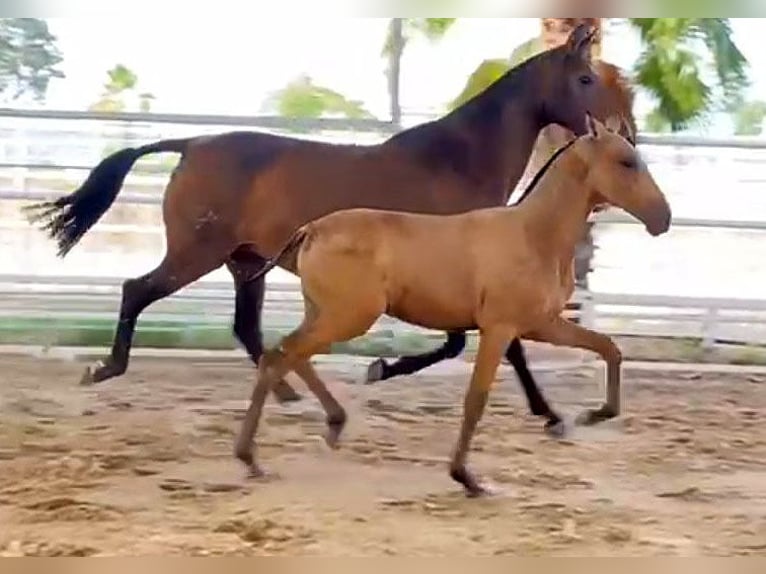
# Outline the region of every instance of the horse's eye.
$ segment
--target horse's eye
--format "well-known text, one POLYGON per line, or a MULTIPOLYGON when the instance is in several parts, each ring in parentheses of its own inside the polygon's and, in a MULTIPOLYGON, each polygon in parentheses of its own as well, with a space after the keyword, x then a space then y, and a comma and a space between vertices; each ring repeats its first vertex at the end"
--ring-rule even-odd
POLYGON ((588 75, 584 75, 579 78, 579 82, 583 85, 587 86, 592 84, 593 83, 593 79, 592 77, 588 75))

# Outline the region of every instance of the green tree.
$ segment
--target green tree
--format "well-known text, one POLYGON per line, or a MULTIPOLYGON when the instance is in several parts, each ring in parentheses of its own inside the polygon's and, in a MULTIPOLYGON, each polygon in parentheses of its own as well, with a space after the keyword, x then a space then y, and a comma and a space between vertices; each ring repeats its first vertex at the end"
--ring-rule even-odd
POLYGON ((119 113, 127 110, 131 99, 136 102, 139 111, 146 113, 151 110, 151 103, 155 97, 149 92, 138 92, 139 82, 137 74, 123 64, 117 64, 111 69, 107 71, 107 80, 103 87, 103 91, 99 99, 89 107, 91 111, 119 113))
MULTIPOLYGON (((263 110, 268 113, 275 113, 281 116, 292 118, 318 119, 324 117, 340 117, 352 119, 367 119, 375 117, 358 101, 349 99, 338 92, 326 87, 316 84, 308 75, 301 75, 286 86, 272 93, 264 103, 263 110)), ((291 127, 295 131, 302 131, 296 127, 291 127)))
POLYGON ((734 124, 734 132, 736 135, 751 136, 757 136, 763 134, 763 125, 766 118, 766 102, 759 100, 745 100, 744 97, 739 97, 729 104, 727 110, 731 116, 734 124))
MULTIPOLYGON (((357 101, 349 100, 339 93, 322 86, 317 86, 309 77, 304 75, 294 80, 285 87, 271 94, 265 103, 263 109, 288 117, 316 118, 331 115, 352 118, 369 118, 374 117, 357 101)), ((456 18, 392 18, 389 22, 386 38, 382 50, 382 55, 387 61, 386 75, 388 83, 391 119, 398 126, 401 118, 401 107, 399 101, 401 60, 404 48, 410 40, 418 36, 434 41, 442 37, 455 22, 456 18)))
MULTIPOLYGON (((614 20, 613 24, 630 27, 638 33, 642 47, 633 72, 634 82, 654 99, 655 106, 647 119, 647 127, 652 131, 680 131, 705 117, 709 112, 726 107, 747 85, 747 60, 733 41, 730 21, 726 18, 630 18, 614 20)), ((511 67, 544 50, 543 34, 518 46, 509 61, 498 59, 484 61, 469 78, 464 89, 451 103, 451 107, 458 106, 484 89, 511 67)))
POLYGON ((46 20, 30 18, 0 18, 0 96, 13 100, 27 94, 39 101, 44 100, 51 78, 64 78, 64 74, 56 67, 64 60, 56 44, 57 38, 49 32, 46 20))

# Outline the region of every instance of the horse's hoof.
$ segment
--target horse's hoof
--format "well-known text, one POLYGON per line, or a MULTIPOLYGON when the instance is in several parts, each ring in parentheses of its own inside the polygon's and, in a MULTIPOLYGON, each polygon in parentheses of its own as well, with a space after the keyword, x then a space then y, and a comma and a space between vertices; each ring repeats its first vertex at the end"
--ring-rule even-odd
POLYGON ((566 424, 562 419, 557 421, 550 421, 544 425, 544 429, 545 433, 550 437, 554 439, 561 439, 565 437, 567 433, 567 429, 566 424))
POLYGON ((96 383, 93 378, 93 373, 92 369, 89 365, 85 370, 79 382, 80 386, 91 386, 96 383))
POLYGON ((369 384, 377 382, 384 380, 385 370, 386 364, 383 359, 379 358, 369 365, 367 372, 365 384, 369 384))
POLYGON ((284 382, 276 384, 274 391, 274 394, 279 404, 287 404, 299 402, 304 398, 288 384, 284 382))
POLYGON ((578 415, 575 422, 580 426, 593 426, 606 421, 613 419, 617 416, 611 408, 606 405, 604 405, 598 409, 589 409, 584 411, 578 415))
POLYGON ((106 377, 103 376, 104 371, 108 368, 104 361, 97 361, 94 365, 86 367, 86 368, 80 380, 80 386, 91 386, 103 381, 106 377))
POLYGON ((293 394, 288 395, 281 397, 277 397, 278 403, 284 405, 295 403, 302 401, 303 396, 293 390, 293 394))

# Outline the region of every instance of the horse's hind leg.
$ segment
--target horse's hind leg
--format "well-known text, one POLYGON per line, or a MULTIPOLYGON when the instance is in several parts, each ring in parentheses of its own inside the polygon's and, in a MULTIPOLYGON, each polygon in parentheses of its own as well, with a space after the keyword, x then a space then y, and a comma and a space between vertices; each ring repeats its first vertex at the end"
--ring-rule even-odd
POLYGON ((224 261, 226 252, 206 251, 192 248, 188 250, 175 250, 172 254, 168 253, 158 267, 144 276, 127 280, 123 283, 121 304, 118 323, 113 341, 111 353, 109 357, 87 368, 81 380, 81 384, 86 385, 102 382, 122 374, 127 370, 130 352, 137 320, 141 312, 151 304, 173 293, 219 267, 224 261))
POLYGON ((447 341, 438 349, 417 355, 405 356, 390 364, 381 357, 368 366, 366 383, 371 383, 386 380, 398 376, 412 374, 449 358, 455 358, 465 349, 466 337, 465 332, 447 332, 447 341))
MULTIPOLYGON (((233 329, 234 334, 243 345, 252 361, 257 365, 263 352, 261 321, 265 290, 265 279, 247 280, 264 267, 265 260, 256 254, 249 251, 238 250, 232 255, 231 259, 227 262, 227 266, 234 279, 235 285, 235 315, 233 329)), ((285 381, 281 379, 273 386, 273 391, 278 401, 282 403, 299 401, 302 397, 285 381)))
POLYGON ((545 429, 549 434, 559 437, 564 433, 564 424, 560 416, 552 410, 536 382, 528 367, 523 347, 520 339, 516 338, 511 343, 505 353, 506 358, 513 367, 519 379, 533 415, 546 418, 545 429))

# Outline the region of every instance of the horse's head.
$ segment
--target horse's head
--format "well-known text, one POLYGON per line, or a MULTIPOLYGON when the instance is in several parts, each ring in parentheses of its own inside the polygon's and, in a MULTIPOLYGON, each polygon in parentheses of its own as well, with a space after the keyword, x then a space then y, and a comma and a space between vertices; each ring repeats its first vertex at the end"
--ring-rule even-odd
POLYGON ((536 73, 535 93, 531 95, 536 104, 540 122, 543 128, 550 124, 558 124, 579 136, 587 133, 585 114, 592 108, 603 87, 592 65, 592 46, 597 30, 584 23, 579 25, 573 30, 564 44, 536 56, 531 63, 536 73))
POLYGON ((623 209, 644 223, 648 232, 655 237, 668 231, 672 217, 671 210, 665 196, 658 186, 635 146, 619 134, 623 120, 617 117, 608 118, 606 126, 588 114, 585 119, 588 126, 588 134, 580 138, 573 146, 587 167, 586 184, 592 194, 594 206, 606 203, 623 209))

